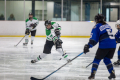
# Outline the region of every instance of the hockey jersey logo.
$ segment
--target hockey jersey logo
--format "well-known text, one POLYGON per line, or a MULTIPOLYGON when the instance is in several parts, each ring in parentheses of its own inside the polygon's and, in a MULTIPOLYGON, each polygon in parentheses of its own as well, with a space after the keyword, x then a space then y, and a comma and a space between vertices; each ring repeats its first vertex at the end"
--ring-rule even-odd
POLYGON ((100 31, 102 31, 108 28, 111 29, 111 27, 107 24, 105 25, 100 26, 99 30, 100 28, 100 31))

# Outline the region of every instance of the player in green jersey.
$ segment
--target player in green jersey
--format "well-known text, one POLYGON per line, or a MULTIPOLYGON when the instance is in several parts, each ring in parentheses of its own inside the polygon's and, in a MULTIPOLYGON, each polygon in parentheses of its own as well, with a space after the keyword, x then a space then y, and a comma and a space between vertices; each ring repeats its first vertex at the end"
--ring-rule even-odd
POLYGON ((51 48, 52 50, 53 45, 55 45, 56 49, 62 56, 64 58, 68 61, 69 61, 71 60, 66 57, 69 56, 65 53, 64 52, 62 48, 62 43, 63 43, 61 39, 60 40, 60 36, 61 32, 60 34, 61 26, 59 26, 59 24, 55 22, 52 22, 48 20, 46 20, 44 26, 45 24, 46 30, 46 42, 44 48, 43 53, 39 55, 36 59, 32 60, 31 59, 31 63, 34 63, 44 58, 46 55, 51 53, 51 48))

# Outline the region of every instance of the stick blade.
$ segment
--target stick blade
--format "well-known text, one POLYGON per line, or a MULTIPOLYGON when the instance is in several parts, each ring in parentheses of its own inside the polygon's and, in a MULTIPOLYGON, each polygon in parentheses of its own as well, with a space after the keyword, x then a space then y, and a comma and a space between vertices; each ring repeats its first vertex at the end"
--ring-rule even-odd
POLYGON ((45 80, 43 79, 38 79, 34 77, 29 78, 32 80, 45 80))

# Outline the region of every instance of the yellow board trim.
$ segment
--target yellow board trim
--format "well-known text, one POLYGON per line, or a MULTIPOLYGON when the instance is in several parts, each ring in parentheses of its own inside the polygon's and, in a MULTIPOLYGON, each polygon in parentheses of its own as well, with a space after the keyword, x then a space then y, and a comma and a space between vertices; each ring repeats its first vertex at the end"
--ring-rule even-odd
MULTIPOLYGON (((90 36, 62 36, 60 37, 69 38, 90 38, 90 36)), ((24 37, 24 35, 0 35, 0 37, 24 37)), ((44 36, 40 35, 36 35, 36 37, 47 37, 43 35, 44 36)), ((30 37, 30 36, 29 35, 29 37, 30 37)))
POLYGON ((90 36, 62 36, 60 37, 71 38, 90 38, 90 36))

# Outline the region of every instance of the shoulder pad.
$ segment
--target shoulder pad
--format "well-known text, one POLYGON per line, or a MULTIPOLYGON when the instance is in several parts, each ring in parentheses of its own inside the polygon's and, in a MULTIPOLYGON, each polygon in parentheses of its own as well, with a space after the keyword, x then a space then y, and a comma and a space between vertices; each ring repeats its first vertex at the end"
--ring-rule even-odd
POLYGON ((55 24, 57 22, 51 22, 51 25, 55 24))
POLYGON ((30 19, 26 19, 26 22, 30 21, 28 20, 30 19))
POLYGON ((36 16, 35 18, 34 16, 33 19, 37 20, 36 16))

